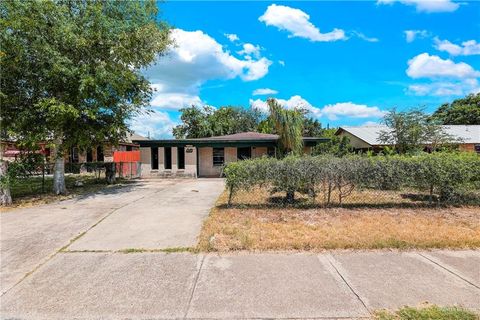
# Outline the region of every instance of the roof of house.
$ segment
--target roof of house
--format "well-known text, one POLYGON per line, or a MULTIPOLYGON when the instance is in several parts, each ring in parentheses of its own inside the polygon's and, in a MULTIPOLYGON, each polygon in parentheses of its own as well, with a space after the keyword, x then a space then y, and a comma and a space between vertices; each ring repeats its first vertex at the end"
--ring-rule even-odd
MULTIPOLYGON (((380 146, 387 145, 379 140, 379 136, 381 131, 387 131, 390 129, 384 125, 372 125, 370 126, 360 126, 356 127, 352 126, 345 126, 341 127, 337 130, 335 134, 337 135, 344 131, 345 131, 353 135, 369 144, 373 146, 380 146)), ((442 127, 446 133, 450 135, 463 143, 480 143, 480 125, 444 125, 442 127)))
POLYGON ((216 136, 204 138, 200 138, 192 139, 193 140, 200 140, 223 141, 227 140, 232 141, 237 141, 260 140, 271 140, 275 141, 278 140, 278 135, 273 134, 269 134, 254 132, 240 132, 242 133, 229 134, 231 135, 216 136))
POLYGON ((135 133, 130 133, 132 134, 127 134, 126 141, 126 142, 139 141, 149 140, 149 138, 145 137, 135 133))
MULTIPOLYGON (((140 144, 140 146, 183 146, 187 145, 204 146, 216 146, 220 147, 231 146, 275 146, 278 140, 279 136, 274 134, 267 134, 255 132, 244 132, 228 135, 200 138, 178 139, 146 140, 132 140, 136 143, 140 144)), ((318 142, 329 140, 324 138, 310 137, 305 137, 303 138, 305 145, 309 146, 314 145, 318 142)))

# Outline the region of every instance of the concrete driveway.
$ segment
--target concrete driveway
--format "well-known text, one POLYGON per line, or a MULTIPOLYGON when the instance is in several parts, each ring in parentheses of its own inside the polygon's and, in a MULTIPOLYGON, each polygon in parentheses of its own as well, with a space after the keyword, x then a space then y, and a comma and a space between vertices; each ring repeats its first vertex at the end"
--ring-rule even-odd
POLYGON ((147 180, 123 187, 113 188, 94 194, 47 205, 4 212, 0 214, 1 238, 1 290, 3 294, 17 283, 28 273, 33 271, 47 261, 60 250, 104 251, 128 249, 163 249, 173 247, 185 247, 194 246, 203 220, 223 189, 224 184, 222 179, 198 179, 194 180, 147 180))
POLYGON ((441 305, 460 305, 480 312, 480 250, 452 251, 335 251, 324 253, 260 253, 206 254, 122 251, 126 249, 159 249, 195 246, 202 222, 225 185, 221 179, 199 179, 195 180, 160 180, 144 181, 124 187, 110 189, 93 195, 38 207, 1 213, 1 278, 0 319, 175 319, 300 318, 338 319, 343 318, 369 318, 375 310, 383 308, 395 309, 407 305, 415 306, 425 301, 441 305))

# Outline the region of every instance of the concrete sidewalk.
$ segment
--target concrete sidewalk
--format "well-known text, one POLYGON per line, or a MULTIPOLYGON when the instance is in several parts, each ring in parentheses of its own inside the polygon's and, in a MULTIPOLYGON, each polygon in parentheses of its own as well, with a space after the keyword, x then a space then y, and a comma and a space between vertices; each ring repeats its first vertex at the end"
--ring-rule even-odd
POLYGON ((381 308, 398 308, 404 305, 417 305, 426 301, 441 305, 459 305, 480 311, 480 251, 379 252, 334 252, 322 254, 293 253, 231 254, 226 255, 177 253, 171 254, 146 252, 125 254, 121 253, 67 252, 58 254, 1 297, 1 318, 30 319, 101 319, 230 318, 368 318, 374 310, 381 308))

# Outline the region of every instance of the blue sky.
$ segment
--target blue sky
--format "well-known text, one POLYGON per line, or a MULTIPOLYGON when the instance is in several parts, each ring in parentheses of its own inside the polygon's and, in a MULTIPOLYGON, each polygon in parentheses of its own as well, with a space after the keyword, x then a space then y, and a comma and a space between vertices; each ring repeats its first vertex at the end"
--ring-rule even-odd
POLYGON ((267 97, 275 97, 288 108, 299 106, 306 108, 325 126, 360 125, 379 121, 385 111, 393 107, 402 109, 424 105, 429 113, 442 103, 480 90, 480 2, 454 2, 450 0, 381 0, 376 2, 359 1, 271 2, 249 1, 242 2, 198 1, 193 2, 177 1, 160 3, 161 18, 173 26, 172 36, 176 43, 167 56, 161 58, 144 72, 156 90, 151 104, 154 114, 140 117, 133 122, 132 128, 140 134, 148 134, 158 138, 171 136, 171 128, 179 122, 179 108, 191 104, 215 106, 233 105, 264 110, 267 97))

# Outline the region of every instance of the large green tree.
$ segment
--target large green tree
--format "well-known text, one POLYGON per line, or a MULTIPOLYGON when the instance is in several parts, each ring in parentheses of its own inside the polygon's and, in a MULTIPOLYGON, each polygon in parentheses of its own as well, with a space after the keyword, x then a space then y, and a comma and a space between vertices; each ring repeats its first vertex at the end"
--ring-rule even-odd
POLYGON ((443 104, 435 111, 431 117, 432 120, 437 121, 443 124, 448 125, 480 125, 480 93, 475 94, 471 94, 464 98, 458 99, 450 103, 443 104))
POLYGON ((225 106, 217 109, 207 106, 202 107, 194 106, 180 109, 182 123, 173 129, 173 134, 177 139, 188 138, 198 138, 231 134, 249 131, 256 131, 261 115, 258 111, 239 107, 229 106, 225 106))
POLYGON ((122 139, 128 130, 127 120, 147 110, 152 91, 149 83, 140 70, 147 66, 166 51, 170 43, 168 26, 158 21, 158 9, 155 1, 75 0, 2 0, 0 4, 0 40, 1 44, 0 61, 2 73, 0 99, 1 104, 2 138, 13 138, 23 142, 51 141, 55 148, 54 193, 65 193, 64 166, 64 151, 73 146, 84 148, 93 144, 107 141, 115 143, 122 139))

